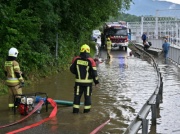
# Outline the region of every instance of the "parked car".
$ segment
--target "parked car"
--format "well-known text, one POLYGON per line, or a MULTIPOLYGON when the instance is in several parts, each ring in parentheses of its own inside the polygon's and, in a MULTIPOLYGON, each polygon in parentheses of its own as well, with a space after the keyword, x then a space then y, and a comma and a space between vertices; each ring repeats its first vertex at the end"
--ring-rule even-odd
POLYGON ((93 40, 96 39, 101 36, 101 34, 100 30, 93 30, 92 33, 92 38, 93 40))

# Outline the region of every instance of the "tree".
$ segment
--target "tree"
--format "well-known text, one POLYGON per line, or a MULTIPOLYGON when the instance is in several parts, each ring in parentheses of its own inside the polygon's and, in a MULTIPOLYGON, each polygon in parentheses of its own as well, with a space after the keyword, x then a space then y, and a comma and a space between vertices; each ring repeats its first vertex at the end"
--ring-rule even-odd
MULTIPOLYGON (((51 68, 58 68, 63 65, 68 65, 69 61, 73 55, 79 53, 79 47, 88 40, 92 30, 100 25, 109 19, 109 16, 117 16, 119 11, 128 9, 132 0, 105 0, 101 1, 93 0, 88 0, 84 1, 80 0, 43 0, 39 1, 35 0, 2 0, 0 4, 0 32, 0 44, 1 42, 0 52, 2 59, 1 58, 2 65, 7 55, 7 51, 12 47, 16 47, 20 52, 18 57, 22 65, 22 69, 30 76, 30 73, 35 72, 43 73, 51 72, 51 68), (55 51, 56 35, 59 35, 58 42, 59 42, 58 55, 59 55, 58 59, 55 59, 55 51)), ((0 71, 0 75, 3 76, 3 67, 0 71)))

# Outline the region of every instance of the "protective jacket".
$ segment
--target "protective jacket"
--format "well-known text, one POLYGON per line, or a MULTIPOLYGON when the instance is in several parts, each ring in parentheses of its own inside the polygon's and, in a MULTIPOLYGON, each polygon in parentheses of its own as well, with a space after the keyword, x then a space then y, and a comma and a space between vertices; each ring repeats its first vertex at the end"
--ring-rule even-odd
POLYGON ((110 50, 111 50, 112 43, 109 39, 109 41, 107 41, 107 49, 110 50))
POLYGON ((21 74, 21 73, 20 69, 19 64, 17 61, 13 60, 8 60, 6 61, 5 62, 5 67, 4 65, 5 74, 7 78, 6 83, 8 86, 15 86, 19 84, 20 82, 24 82, 24 80, 21 74))
POLYGON ((85 53, 81 53, 80 56, 75 57, 72 61, 72 63, 70 67, 70 71, 74 74, 75 74, 75 82, 77 85, 84 86, 91 86, 93 82, 96 84, 98 84, 99 83, 98 78, 96 66, 96 64, 93 58, 90 57, 89 54, 85 53))

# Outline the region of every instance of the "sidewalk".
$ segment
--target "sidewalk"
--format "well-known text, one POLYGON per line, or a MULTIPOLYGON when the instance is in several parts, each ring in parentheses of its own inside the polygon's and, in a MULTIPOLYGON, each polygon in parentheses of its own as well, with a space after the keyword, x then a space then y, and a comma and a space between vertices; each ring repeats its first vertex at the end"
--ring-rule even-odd
MULTIPOLYGON (((180 134, 180 118, 179 114, 180 108, 180 102, 179 104, 180 98, 180 74, 180 68, 172 62, 171 61, 170 59, 165 63, 164 59, 162 55, 160 55, 162 50, 158 49, 150 48, 147 52, 151 54, 156 55, 155 59, 157 63, 159 68, 162 75, 163 81, 163 96, 162 103, 160 103, 157 115, 157 124, 155 129, 157 134, 180 134)), ((153 128, 150 128, 150 129, 150 133, 148 134, 154 134, 151 130, 153 130, 153 128)))
MULTIPOLYGON (((162 53, 162 49, 152 48, 154 47, 149 47, 147 51, 147 52, 156 56, 158 56, 162 53)), ((143 44, 139 43, 134 43, 137 45, 141 46, 143 49, 143 44)))
POLYGON ((158 118, 157 119, 156 133, 167 134, 180 134, 180 118, 179 114, 180 108, 180 102, 179 104, 180 98, 180 74, 180 68, 172 63, 170 60, 165 64, 162 57, 159 57, 156 59, 159 67, 162 74, 163 80, 163 98, 162 102, 159 106, 158 118))
MULTIPOLYGON (((180 68, 169 59, 168 60, 166 63, 161 53, 163 51, 160 49, 149 48, 148 53, 155 55, 155 59, 157 64, 158 64, 158 69, 159 67, 163 80, 163 94, 162 103, 160 103, 157 113, 157 122, 156 126, 151 126, 150 124, 149 133, 150 134, 155 134, 154 132, 155 130, 156 134, 180 134, 180 118, 179 114, 180 108, 180 102, 179 104, 180 98, 180 68)), ((139 43, 136 43, 136 45, 143 47, 143 45, 139 43)))

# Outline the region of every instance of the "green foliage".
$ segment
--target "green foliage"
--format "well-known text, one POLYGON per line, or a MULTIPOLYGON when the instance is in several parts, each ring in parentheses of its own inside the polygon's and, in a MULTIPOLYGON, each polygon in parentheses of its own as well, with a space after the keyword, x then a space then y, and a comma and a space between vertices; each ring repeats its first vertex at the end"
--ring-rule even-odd
POLYGON ((23 72, 25 72, 27 79, 33 78, 37 76, 44 76, 54 71, 62 68, 66 68, 70 62, 73 56, 79 54, 80 46, 85 43, 90 45, 94 50, 95 44, 89 41, 89 38, 93 29, 101 26, 101 24, 109 19, 109 16, 117 16, 119 11, 123 11, 129 8, 131 0, 105 0, 101 1, 93 0, 49 0, 43 0, 39 1, 35 0, 1 0, 0 7, 0 54, 1 58, 0 61, 1 65, 0 72, 1 79, 4 80, 5 78, 3 69, 3 65, 5 60, 7 56, 8 50, 12 47, 16 47, 19 51, 18 60, 21 68, 23 72))
POLYGON ((110 17, 110 21, 120 21, 120 20, 128 22, 140 22, 141 21, 141 17, 137 16, 124 13, 119 13, 118 16, 112 17, 110 17))
POLYGON ((7 85, 6 87, 3 81, 1 81, 0 84, 0 96, 8 93, 8 92, 7 85))

